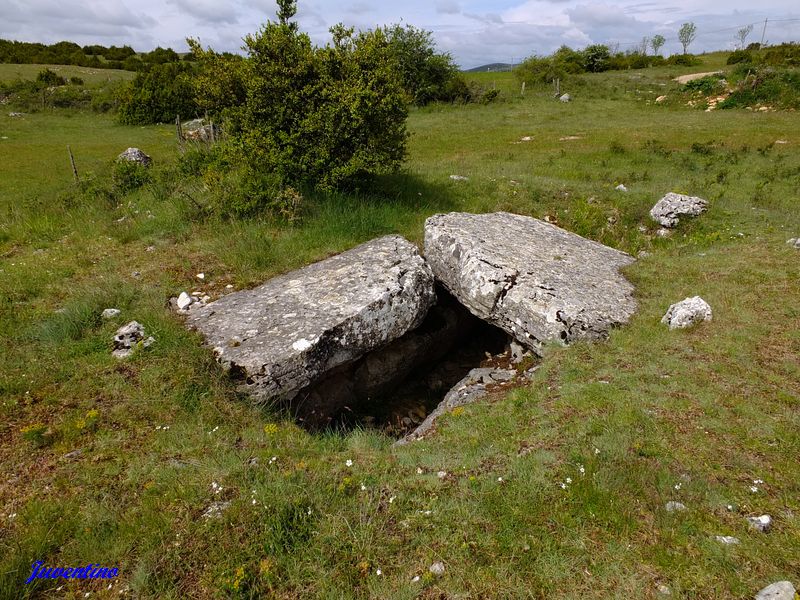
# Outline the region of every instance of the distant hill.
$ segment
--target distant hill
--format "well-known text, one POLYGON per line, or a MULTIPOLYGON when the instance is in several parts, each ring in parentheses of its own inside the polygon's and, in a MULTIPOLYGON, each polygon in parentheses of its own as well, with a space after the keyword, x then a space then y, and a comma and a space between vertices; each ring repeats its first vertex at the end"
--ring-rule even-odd
POLYGON ((467 73, 488 72, 503 72, 512 70, 513 65, 506 63, 491 63, 484 65, 463 71, 467 73))

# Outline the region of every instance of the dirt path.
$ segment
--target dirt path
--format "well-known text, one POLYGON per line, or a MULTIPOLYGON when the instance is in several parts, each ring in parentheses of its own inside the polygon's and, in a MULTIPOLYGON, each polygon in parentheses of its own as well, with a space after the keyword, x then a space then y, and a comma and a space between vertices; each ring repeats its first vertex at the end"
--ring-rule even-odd
POLYGON ((719 75, 724 73, 721 71, 715 71, 713 72, 707 72, 690 74, 684 75, 674 78, 674 82, 675 81, 683 85, 691 81, 697 80, 707 76, 714 75, 719 75))

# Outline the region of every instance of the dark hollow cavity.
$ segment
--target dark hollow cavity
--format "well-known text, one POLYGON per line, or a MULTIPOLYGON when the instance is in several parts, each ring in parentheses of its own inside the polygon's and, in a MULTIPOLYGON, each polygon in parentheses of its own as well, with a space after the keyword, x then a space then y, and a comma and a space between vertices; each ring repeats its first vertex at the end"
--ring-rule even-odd
POLYGON ((442 400, 449 390, 474 368, 488 365, 500 366, 497 356, 505 351, 510 341, 508 334, 474 316, 440 286, 437 290, 437 304, 431 309, 421 326, 398 339, 352 363, 334 369, 321 380, 300 391, 289 407, 303 427, 317 431, 327 429, 347 430, 357 427, 375 428, 397 437, 405 435, 414 429, 442 400))

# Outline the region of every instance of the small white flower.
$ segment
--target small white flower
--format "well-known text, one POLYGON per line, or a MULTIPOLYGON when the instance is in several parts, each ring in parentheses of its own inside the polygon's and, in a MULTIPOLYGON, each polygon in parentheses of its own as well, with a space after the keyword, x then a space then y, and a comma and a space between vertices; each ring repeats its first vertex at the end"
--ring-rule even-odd
POLYGON ((581 475, 585 474, 585 467, 583 465, 579 465, 579 471, 581 475))
POLYGON ((396 498, 396 496, 391 496, 389 499, 389 504, 392 504, 396 498))
POLYGON ((759 490, 760 489, 756 486, 752 486, 751 485, 750 490, 753 493, 757 493, 759 490))
POLYGON ((310 507, 309 506, 307 510, 307 514, 309 517, 312 513, 312 508, 310 507))
POLYGON ((447 475, 448 475, 446 471, 440 471, 436 474, 439 479, 443 479, 447 477, 447 475))
POLYGON ((753 480, 753 483, 757 485, 762 484, 764 484, 764 481, 760 479, 757 479, 753 480))
POLYGON ((257 503, 256 499, 252 499, 252 505, 256 505, 257 503))
POLYGON ((418 576, 414 576, 411 581, 414 583, 420 581, 420 577, 418 576))
POLYGON ((562 482, 561 484, 560 482, 560 485, 561 489, 565 490, 567 488, 567 484, 562 482))
POLYGON ((430 516, 432 513, 432 511, 430 510, 426 510, 422 513, 426 516, 430 516))
POLYGON ((502 477, 498 477, 497 480, 500 484, 501 483, 503 482, 503 478, 502 477))
POLYGON ((680 482, 676 484, 675 483, 674 488, 676 490, 680 490, 682 488, 682 484, 680 482))
POLYGON ((419 475, 423 474, 423 469, 420 467, 419 466, 416 470, 416 473, 419 475))
POLYGON ((567 484, 571 484, 572 483, 572 479, 569 477, 567 477, 566 480, 565 480, 567 484))
POLYGON ((8 515, 8 519, 11 520, 15 519, 17 517, 17 513, 11 513, 8 515))
POLYGON ((377 576, 381 576, 382 574, 382 570, 377 568, 376 573, 377 576))
POLYGON ((733 505, 728 504, 726 508, 727 508, 727 510, 732 512, 734 509, 733 505))
POLYGON ((269 464, 272 464, 276 462, 278 457, 274 456, 270 458, 269 464))
POLYGON ((353 465, 353 461, 351 459, 347 459, 349 460, 346 460, 345 465, 348 467, 352 467, 353 465))
POLYGON ((367 487, 362 483, 360 487, 361 491, 366 491, 367 489, 367 487))
POLYGON ((594 452, 595 455, 599 455, 600 453, 600 449, 595 447, 594 452))

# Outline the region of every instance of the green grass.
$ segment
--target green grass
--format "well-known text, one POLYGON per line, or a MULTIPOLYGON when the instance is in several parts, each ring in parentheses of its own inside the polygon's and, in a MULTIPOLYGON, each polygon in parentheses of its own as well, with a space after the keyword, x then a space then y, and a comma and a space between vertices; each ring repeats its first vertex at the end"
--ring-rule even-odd
POLYGON ((9 64, 0 63, 0 81, 9 82, 17 79, 28 80, 34 80, 43 69, 48 68, 67 79, 71 77, 81 77, 89 87, 100 86, 110 81, 125 80, 132 80, 137 73, 128 71, 111 69, 99 69, 70 65, 9 64))
MULTIPOLYGON (((62 567, 101 562, 121 568, 111 592, 126 588, 132 597, 655 598, 657 584, 669 585, 675 598, 747 598, 772 581, 800 578, 800 366, 800 258, 784 241, 800 234, 800 125, 792 112, 703 111, 651 102, 657 95, 676 92, 673 74, 716 69, 709 63, 692 69, 656 69, 586 77, 569 104, 554 102, 545 88, 487 106, 438 107, 412 112, 406 172, 381 179, 367 193, 307 198, 303 221, 290 227, 270 219, 226 222, 198 215, 189 200, 153 184, 122 198, 74 193, 65 145, 70 143, 81 173, 103 187, 112 158, 131 145, 154 156, 156 180, 166 180, 176 157, 171 127, 130 128, 114 125, 108 116, 54 111, 13 119, 0 117, 0 248, 0 500, 0 598, 82 596, 87 590, 106 594, 105 585, 43 581, 23 587, 35 559, 62 567), (435 437, 401 448, 375 432, 312 435, 280 416, 253 407, 235 391, 210 354, 166 307, 167 298, 191 287, 217 294, 257 282, 385 233, 398 232, 420 243, 424 218, 446 210, 507 211, 556 219, 563 227, 633 253, 650 253, 626 271, 636 286, 640 310, 630 324, 600 344, 551 349, 533 384, 443 417, 435 437), (705 196, 712 208, 665 240, 657 237, 646 211, 668 190, 705 196), (658 322, 670 303, 698 293, 714 308, 714 321, 690 331, 669 332, 658 322), (143 323, 157 344, 122 364, 109 355, 114 329, 133 318, 143 323), (766 513, 776 520, 770 534, 750 532, 744 517, 766 513), (23 427, 45 424, 47 445, 38 447, 23 438, 23 427), (221 520, 204 520, 201 513, 217 499, 232 502, 221 520), (99 311, 112 305, 124 311, 113 323, 99 319, 99 311), (668 499, 684 502, 687 512, 668 514, 663 508, 668 499), (722 548, 714 535, 736 535, 742 544, 722 548), (440 580, 425 574, 437 559, 447 566, 440 580)), ((502 90, 517 89, 511 75, 490 74, 502 90)), ((192 195, 203 200, 202 186, 183 180, 192 195)))

